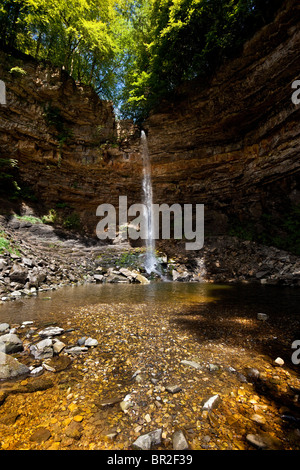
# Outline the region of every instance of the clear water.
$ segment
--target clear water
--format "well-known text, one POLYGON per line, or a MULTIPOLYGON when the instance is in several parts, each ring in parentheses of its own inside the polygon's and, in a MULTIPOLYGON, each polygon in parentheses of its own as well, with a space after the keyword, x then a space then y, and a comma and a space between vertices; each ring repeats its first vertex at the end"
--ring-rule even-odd
POLYGON ((164 304, 170 307, 181 306, 183 312, 192 310, 211 315, 217 314, 223 316, 237 315, 253 317, 259 312, 267 313, 272 320, 278 319, 284 324, 290 316, 296 320, 300 319, 300 289, 270 286, 224 285, 205 283, 155 282, 146 285, 136 284, 88 284, 66 287, 53 291, 39 292, 37 296, 30 298, 23 297, 19 300, 4 302, 0 305, 0 321, 19 322, 29 320, 35 320, 46 321, 53 317, 58 322, 61 314, 67 315, 71 309, 98 304, 120 304, 129 305, 146 304, 153 307, 164 304))

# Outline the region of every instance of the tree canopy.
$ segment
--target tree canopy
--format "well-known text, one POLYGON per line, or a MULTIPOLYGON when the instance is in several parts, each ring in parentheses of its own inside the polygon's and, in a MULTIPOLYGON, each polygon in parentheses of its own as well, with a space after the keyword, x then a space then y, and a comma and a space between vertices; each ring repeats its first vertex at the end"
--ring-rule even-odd
POLYGON ((19 50, 40 60, 44 59, 64 68, 75 80, 92 85, 102 98, 111 99, 120 107, 123 116, 142 121, 161 98, 167 96, 183 82, 198 77, 206 78, 225 60, 236 54, 247 39, 258 29, 271 20, 283 0, 2 0, 0 7, 0 48, 7 50, 19 50))

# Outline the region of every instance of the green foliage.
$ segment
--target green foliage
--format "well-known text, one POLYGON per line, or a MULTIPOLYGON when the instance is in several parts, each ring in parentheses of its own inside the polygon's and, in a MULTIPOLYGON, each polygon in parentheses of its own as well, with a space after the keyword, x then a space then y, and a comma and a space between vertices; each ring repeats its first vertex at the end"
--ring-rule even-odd
POLYGON ((7 236, 6 232, 1 230, 0 233, 0 255, 5 254, 3 253, 8 252, 14 254, 15 254, 20 257, 20 253, 18 249, 18 245, 14 244, 13 246, 10 241, 7 237, 7 236))
POLYGON ((92 85, 102 98, 113 100, 124 117, 132 117, 137 121, 143 120, 162 98, 173 92, 182 82, 198 77, 205 79, 223 62, 241 50, 242 45, 259 28, 269 21, 284 0, 2 0, 0 7, 0 47, 7 49, 16 48, 41 60, 46 60, 68 72, 77 81, 92 85))
POLYGON ((33 224, 35 224, 42 223, 42 219, 38 218, 39 217, 24 215, 25 216, 20 216, 16 215, 16 218, 22 221, 27 221, 33 224))
POLYGON ((142 121, 149 111, 155 107, 161 98, 166 97, 185 81, 201 76, 204 80, 214 72, 218 66, 241 50, 242 46, 251 35, 266 22, 270 21, 275 12, 281 4, 283 0, 229 0, 153 0, 150 8, 146 1, 135 10, 140 20, 133 26, 138 39, 138 45, 135 49, 135 56, 128 71, 123 96, 124 102, 123 109, 124 113, 142 121))
POLYGON ((17 66, 10 68, 10 74, 16 75, 18 76, 22 76, 27 74, 27 72, 22 68, 18 66, 17 66))
POLYGON ((47 215, 44 215, 42 218, 42 222, 46 224, 54 224, 56 222, 57 218, 57 214, 55 209, 50 209, 47 215))

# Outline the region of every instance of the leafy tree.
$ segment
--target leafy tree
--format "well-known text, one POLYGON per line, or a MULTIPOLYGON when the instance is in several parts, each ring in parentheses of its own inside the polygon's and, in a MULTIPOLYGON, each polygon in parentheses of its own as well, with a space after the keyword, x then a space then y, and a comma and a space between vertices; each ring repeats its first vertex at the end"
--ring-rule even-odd
POLYGON ((271 20, 275 12, 281 4, 282 0, 265 1, 255 0, 154 0, 147 16, 148 24, 148 36, 142 47, 136 49, 136 59, 132 63, 132 68, 129 72, 124 92, 127 97, 127 102, 123 109, 130 115, 143 119, 149 110, 155 106, 161 98, 166 96, 183 82, 198 77, 205 78, 214 72, 219 65, 227 59, 240 52, 242 46, 262 25, 271 20))

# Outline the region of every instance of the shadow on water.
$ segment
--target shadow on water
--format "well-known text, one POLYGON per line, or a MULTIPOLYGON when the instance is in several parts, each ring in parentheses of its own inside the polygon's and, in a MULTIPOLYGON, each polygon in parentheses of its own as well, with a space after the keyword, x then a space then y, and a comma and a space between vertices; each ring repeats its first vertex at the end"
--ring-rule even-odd
POLYGON ((294 340, 300 340, 300 289, 274 286, 248 285, 221 285, 202 283, 159 282, 146 285, 132 284, 87 284, 79 286, 61 288, 55 291, 40 292, 36 297, 7 302, 0 305, 0 322, 18 323, 28 320, 33 320, 42 323, 72 318, 72 310, 93 305, 102 304, 131 306, 140 304, 149 307, 149 312, 164 303, 171 315, 170 322, 192 331, 197 341, 201 342, 208 341, 226 344, 233 347, 252 349, 257 353, 267 355, 274 359, 279 355, 293 368, 291 357, 292 351, 291 346, 294 340), (269 316, 266 322, 257 319, 257 313, 264 313, 269 316))
POLYGON ((199 342, 209 341, 219 343, 224 343, 228 346, 249 349, 256 353, 268 356, 273 360, 280 356, 285 362, 287 367, 299 371, 299 366, 292 364, 291 357, 293 351, 292 344, 295 340, 300 340, 300 289, 286 287, 243 285, 235 285, 228 288, 215 286, 214 295, 208 303, 185 306, 180 313, 175 315, 173 319, 174 323, 192 331, 199 342), (266 321, 262 321, 257 318, 257 313, 265 313, 268 317, 266 321))

